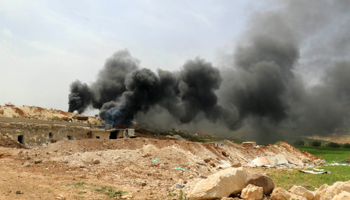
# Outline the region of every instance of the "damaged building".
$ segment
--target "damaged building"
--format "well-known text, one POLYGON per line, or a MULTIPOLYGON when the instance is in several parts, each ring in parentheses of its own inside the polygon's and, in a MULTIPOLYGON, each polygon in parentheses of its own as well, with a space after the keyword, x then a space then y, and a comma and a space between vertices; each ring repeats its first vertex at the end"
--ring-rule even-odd
POLYGON ((0 133, 8 136, 29 148, 33 148, 38 146, 47 144, 52 143, 63 140, 78 140, 91 138, 100 139, 107 139, 130 138, 135 137, 135 133, 134 129, 121 128, 105 127, 96 127, 90 124, 86 123, 55 121, 36 120, 32 119, 5 118, 1 117, 0 122, 0 133))

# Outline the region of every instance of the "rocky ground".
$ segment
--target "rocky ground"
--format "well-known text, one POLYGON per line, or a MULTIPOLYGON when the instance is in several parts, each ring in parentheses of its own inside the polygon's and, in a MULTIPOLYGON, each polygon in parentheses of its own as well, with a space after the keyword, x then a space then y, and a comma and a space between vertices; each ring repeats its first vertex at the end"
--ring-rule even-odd
POLYGON ((205 179, 209 176, 227 168, 243 166, 247 172, 254 172, 258 168, 252 168, 248 166, 253 159, 259 156, 267 156, 277 154, 284 154, 290 163, 301 166, 305 160, 310 161, 318 158, 308 153, 299 151, 289 144, 282 142, 280 146, 275 145, 244 148, 236 144, 229 146, 218 147, 207 144, 175 140, 143 138, 108 140, 91 139, 72 141, 63 141, 27 150, 15 141, 10 142, 9 138, 2 136, 1 140, 4 147, 0 147, 0 193, 1 199, 110 199, 116 197, 120 199, 178 199, 182 192, 190 188, 190 183, 205 179))

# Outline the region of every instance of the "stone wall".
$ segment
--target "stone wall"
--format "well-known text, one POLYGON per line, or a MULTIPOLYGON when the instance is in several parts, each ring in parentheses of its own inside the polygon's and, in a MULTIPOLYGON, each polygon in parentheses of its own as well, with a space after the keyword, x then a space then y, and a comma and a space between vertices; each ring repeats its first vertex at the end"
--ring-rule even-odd
POLYGON ((44 144, 51 143, 62 140, 77 140, 81 139, 90 138, 91 134, 90 127, 71 126, 52 124, 46 124, 24 123, 0 123, 0 131, 2 134, 6 134, 10 136, 13 140, 18 141, 25 145, 26 147, 31 148, 44 144))

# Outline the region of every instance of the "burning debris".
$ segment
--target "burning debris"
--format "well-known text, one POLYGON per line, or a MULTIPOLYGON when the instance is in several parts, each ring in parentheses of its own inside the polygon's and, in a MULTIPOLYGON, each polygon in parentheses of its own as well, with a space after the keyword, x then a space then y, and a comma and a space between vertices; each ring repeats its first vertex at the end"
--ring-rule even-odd
POLYGON ((349 58, 346 52, 350 49, 348 29, 340 33, 333 31, 335 27, 346 25, 350 21, 350 16, 346 9, 348 3, 344 1, 295 1, 283 3, 270 11, 254 14, 241 42, 230 57, 234 62, 227 62, 225 68, 220 69, 201 58, 186 61, 180 71, 172 72, 160 69, 156 72, 140 67, 139 60, 131 56, 128 50, 119 51, 107 60, 96 81, 90 85, 76 81, 71 84, 69 99, 69 111, 82 113, 90 106, 100 110, 100 116, 108 123, 129 125, 134 118, 139 122, 149 124, 154 127, 175 126, 196 129, 203 127, 223 125, 230 130, 236 130, 244 126, 253 127, 264 139, 267 134, 273 136, 282 130, 292 130, 296 134, 329 134, 333 128, 349 125, 350 90, 349 86, 350 66, 349 58), (322 78, 315 79, 315 74, 323 74, 322 78), (313 7, 322 5, 322 12, 313 7), (312 84, 307 82, 308 77, 314 79, 312 84), (319 32, 328 33, 321 36, 319 32))

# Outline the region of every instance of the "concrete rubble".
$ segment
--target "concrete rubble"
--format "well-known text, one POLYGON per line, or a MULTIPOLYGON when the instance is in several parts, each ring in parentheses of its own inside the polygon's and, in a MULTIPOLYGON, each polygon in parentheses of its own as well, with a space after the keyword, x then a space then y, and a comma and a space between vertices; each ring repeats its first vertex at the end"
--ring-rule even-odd
POLYGON ((245 182, 247 175, 243 168, 229 168, 216 173, 211 175, 206 179, 200 180, 196 185, 192 191, 187 196, 189 200, 214 199, 223 197, 227 197, 232 194, 235 194, 242 191, 245 186, 245 182))
POLYGON ((283 188, 278 187, 274 189, 272 193, 270 198, 272 199, 270 200, 308 200, 304 197, 300 196, 296 194, 294 194, 284 190, 283 188))
MULTIPOLYGON (((274 187, 273 181, 269 177, 259 174, 249 174, 247 175, 243 168, 229 168, 211 175, 207 179, 197 180, 193 180, 196 182, 195 187, 188 191, 184 190, 188 193, 187 198, 190 200, 233 199, 229 196, 240 196, 239 199, 252 200, 260 200, 264 199, 279 200, 342 200, 349 199, 350 195, 350 181, 344 182, 335 182, 331 187, 326 184, 322 185, 317 191, 310 191, 302 186, 294 186, 288 191, 287 191, 280 187, 270 189, 272 184, 274 187), (266 190, 268 185, 270 185, 269 189, 266 190)), ((192 182, 187 185, 193 184, 192 182)))
POLYGON ((288 191, 290 192, 297 195, 304 197, 308 200, 313 200, 314 198, 314 193, 301 186, 294 186, 288 191))
POLYGON ((246 200, 261 200, 263 197, 263 188, 252 184, 250 184, 242 190, 241 197, 246 200))
POLYGON ((269 177, 258 173, 252 173, 254 174, 249 174, 246 180, 246 185, 252 184, 263 188, 263 194, 268 195, 270 195, 273 190, 275 187, 273 180, 269 177))

